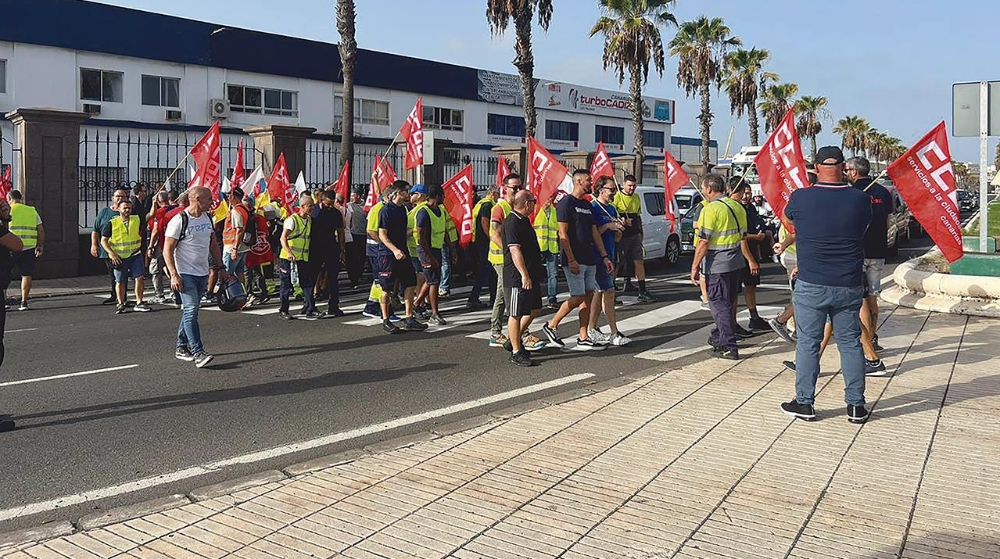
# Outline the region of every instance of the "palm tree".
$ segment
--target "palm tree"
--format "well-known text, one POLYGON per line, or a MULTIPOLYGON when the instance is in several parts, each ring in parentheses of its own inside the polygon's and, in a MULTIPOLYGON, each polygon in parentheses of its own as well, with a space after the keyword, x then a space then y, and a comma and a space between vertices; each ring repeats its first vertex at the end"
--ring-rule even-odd
POLYGON ((341 168, 345 164, 349 164, 348 171, 348 184, 351 184, 351 175, 354 169, 353 161, 354 139, 354 81, 357 58, 356 23, 356 12, 353 0, 337 0, 336 9, 337 27, 340 37, 338 48, 341 59, 343 79, 343 88, 342 95, 343 115, 341 135, 341 168))
POLYGON ((853 157, 863 148, 863 140, 868 131, 871 127, 867 120, 858 116, 848 116, 839 120, 831 132, 842 135, 842 148, 850 150, 853 157))
POLYGON ((538 22, 542 29, 547 30, 552 18, 553 8, 552 0, 487 0, 486 16, 494 37, 502 35, 508 27, 510 20, 513 18, 516 38, 514 47, 516 55, 513 63, 519 72, 524 98, 525 123, 527 136, 534 137, 536 128, 536 116, 533 73, 534 65, 531 36, 534 11, 538 11, 538 22))
POLYGON ((765 120, 765 131, 769 134, 776 129, 787 112, 794 106, 795 102, 793 99, 798 92, 798 88, 797 84, 791 83, 780 83, 771 85, 765 88, 762 96, 762 100, 759 104, 759 108, 765 120))
MULTIPOLYGON (((618 76, 620 85, 624 82, 626 70, 630 76, 629 92, 634 130, 634 154, 641 159, 644 155, 643 132, 645 107, 642 98, 642 85, 648 82, 650 61, 661 76, 665 67, 664 53, 660 30, 661 26, 669 24, 677 25, 676 17, 668 11, 676 0, 599 0, 604 13, 590 30, 590 38, 599 33, 604 35, 603 65, 605 70, 612 66, 618 76)), ((642 165, 636 165, 636 170, 640 170, 642 165)))
POLYGON ((762 90, 766 87, 768 82, 778 80, 778 74, 763 71, 762 66, 770 59, 770 52, 766 49, 753 48, 748 50, 741 49, 728 53, 725 58, 725 71, 724 84, 730 99, 732 115, 740 119, 745 112, 748 117, 748 123, 751 145, 759 146, 759 127, 757 109, 757 100, 762 90))
POLYGON ((739 38, 731 36, 731 31, 721 18, 710 18, 702 16, 695 20, 683 23, 674 38, 669 44, 670 55, 679 57, 677 76, 678 86, 683 88, 688 98, 696 93, 701 97, 701 112, 699 116, 702 140, 701 161, 707 171, 710 167, 709 145, 711 124, 714 118, 710 108, 710 88, 714 85, 719 90, 723 72, 722 63, 728 49, 743 44, 739 38))
POLYGON ((860 150, 866 158, 870 158, 879 159, 881 154, 882 148, 881 143, 885 134, 873 127, 869 127, 861 138, 860 146, 860 150))
POLYGON ((811 160, 815 160, 815 156, 817 151, 816 138, 822 130, 822 120, 830 120, 830 114, 826 107, 828 99, 822 96, 817 97, 807 96, 803 96, 795 104, 798 120, 796 126, 798 132, 800 136, 808 136, 811 141, 811 160))

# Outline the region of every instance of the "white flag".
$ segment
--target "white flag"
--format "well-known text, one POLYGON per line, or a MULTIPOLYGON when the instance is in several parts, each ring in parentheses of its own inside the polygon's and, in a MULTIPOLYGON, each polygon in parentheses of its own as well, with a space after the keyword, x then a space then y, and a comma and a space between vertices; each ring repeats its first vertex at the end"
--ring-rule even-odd
POLYGON ((221 189, 221 193, 228 195, 231 190, 231 182, 228 177, 223 176, 222 180, 221 189))
POLYGON ((296 193, 300 194, 308 192, 308 187, 306 184, 303 173, 301 170, 294 184, 294 189, 296 193))

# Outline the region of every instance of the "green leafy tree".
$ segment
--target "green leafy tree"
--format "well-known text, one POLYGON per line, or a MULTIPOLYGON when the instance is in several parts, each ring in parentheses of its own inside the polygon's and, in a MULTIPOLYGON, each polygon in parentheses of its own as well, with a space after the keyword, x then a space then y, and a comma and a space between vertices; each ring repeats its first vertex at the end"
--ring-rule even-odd
POLYGON ((797 116, 797 122, 796 127, 800 137, 805 136, 810 138, 811 146, 811 154, 810 159, 814 161, 817 150, 817 145, 816 138, 822 131, 823 125, 823 121, 831 119, 829 111, 826 108, 828 101, 826 97, 803 96, 795 104, 797 116))
POLYGON ((778 80, 778 74, 763 71, 763 65, 770 59, 770 52, 765 49, 752 48, 752 49, 738 49, 726 55, 723 83, 730 99, 731 111, 735 117, 740 118, 745 114, 747 115, 751 145, 759 146, 759 128, 757 108, 757 102, 758 98, 769 82, 778 80))
POLYGON ((769 134, 775 130, 787 112, 795 103, 794 98, 798 92, 798 88, 797 84, 791 83, 781 83, 768 86, 764 89, 761 101, 758 106, 765 121, 765 131, 769 134))

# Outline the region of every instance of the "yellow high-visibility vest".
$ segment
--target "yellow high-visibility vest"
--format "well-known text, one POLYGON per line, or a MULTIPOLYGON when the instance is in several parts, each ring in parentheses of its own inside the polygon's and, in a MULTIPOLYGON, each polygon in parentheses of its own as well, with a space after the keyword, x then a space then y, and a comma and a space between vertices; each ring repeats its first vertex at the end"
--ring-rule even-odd
POLYGON ((490 212, 492 211, 492 207, 494 203, 492 199, 488 197, 482 199, 474 206, 473 211, 474 230, 473 233, 473 241, 476 241, 481 233, 479 232, 481 228, 479 221, 479 216, 483 207, 484 206, 488 207, 490 212))
POLYGON ((533 224, 541 251, 555 254, 559 253, 560 247, 558 237, 558 222, 556 212, 556 208, 552 205, 546 205, 537 213, 533 224))
MULTIPOLYGON (((311 230, 311 219, 303 218, 299 214, 294 214, 290 217, 294 220, 294 227, 289 234, 287 239, 287 243, 296 261, 305 262, 309 261, 309 253, 311 230)), ((279 257, 286 260, 290 260, 288 251, 282 246, 279 257)))
POLYGON ((11 205, 11 220, 9 230, 22 239, 24 249, 37 247, 37 234, 38 214, 35 208, 21 203, 15 203, 11 205))
MULTIPOLYGON (((439 249, 444 246, 445 236, 448 230, 448 223, 452 223, 450 217, 444 207, 439 205, 436 209, 440 212, 440 215, 435 215, 425 203, 424 207, 430 219, 431 227, 430 245, 432 249, 439 249)), ((416 230, 415 226, 413 238, 419 243, 419 235, 416 230)))
POLYGON ((416 228, 416 215, 420 208, 426 206, 426 201, 424 201, 419 203, 407 212, 407 228, 412 232, 407 237, 407 245, 410 256, 417 257, 418 239, 416 228))
MULTIPOLYGON (((492 241, 492 237, 496 229, 495 223, 491 218, 490 225, 490 239, 488 261, 492 264, 499 265, 503 265, 503 248, 492 241)), ((511 205, 505 200, 500 200, 496 205, 502 209, 504 219, 507 217, 512 209, 511 205)))
POLYGON ((729 250, 738 247, 747 231, 747 221, 745 209, 739 202, 727 197, 722 197, 707 204, 703 210, 699 219, 699 224, 702 232, 708 231, 708 250, 713 251, 729 250))
POLYGON ((112 230, 109 244, 114 253, 123 259, 128 258, 140 252, 141 248, 140 219, 137 215, 130 215, 127 225, 120 215, 113 218, 110 222, 112 230))

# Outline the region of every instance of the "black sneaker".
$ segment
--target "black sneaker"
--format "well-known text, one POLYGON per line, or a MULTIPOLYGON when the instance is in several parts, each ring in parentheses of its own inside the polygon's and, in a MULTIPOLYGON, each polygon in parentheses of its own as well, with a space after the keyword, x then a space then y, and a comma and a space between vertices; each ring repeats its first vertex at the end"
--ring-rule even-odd
MULTIPOLYGON (((734 332, 738 338, 746 339, 754 336, 755 334, 754 332, 743 327, 738 324, 736 324, 734 328, 734 332)), ((770 329, 769 325, 767 329, 770 329)))
POLYGON ((112 296, 100 302, 103 305, 107 305, 116 304, 117 302, 117 298, 116 296, 112 296))
POLYGON ((287 320, 294 320, 297 318, 296 317, 292 315, 287 311, 280 311, 278 315, 280 319, 287 320))
POLYGON ((420 322, 413 317, 407 317, 405 321, 404 328, 409 331, 421 331, 426 330, 428 326, 425 324, 420 322))
POLYGON ((565 344, 562 340, 557 331, 551 328, 546 321, 542 326, 542 330, 551 343, 560 347, 565 347, 565 344))
POLYGON ((510 358, 510 362, 516 366, 525 367, 530 367, 534 364, 528 352, 522 349, 521 351, 512 354, 510 358))
POLYGON ((873 335, 871 341, 873 345, 875 350, 880 352, 884 350, 884 346, 883 348, 878 342, 879 338, 878 339, 878 335, 873 335))
POLYGON ((813 421, 816 417, 813 405, 804 404, 800 404, 794 399, 789 402, 782 403, 780 407, 784 414, 808 421, 813 421))
POLYGON ((345 312, 339 308, 336 307, 326 312, 328 313, 327 314, 332 316, 335 317, 341 317, 345 316, 345 312))
POLYGON ((206 367, 213 361, 214 357, 206 352, 202 351, 194 356, 194 362, 196 367, 200 369, 206 367))
POLYGON ((781 362, 784 366, 792 371, 796 371, 796 364, 794 361, 786 360, 781 362))
POLYGON ((739 354, 737 349, 729 349, 721 347, 717 347, 712 349, 715 356, 721 358, 729 360, 739 360, 740 358, 739 354))
POLYGON ((759 317, 751 318, 749 322, 749 326, 750 330, 759 331, 767 331, 771 330, 771 327, 767 321, 759 317))
POLYGON ((195 357, 186 347, 178 347, 175 352, 175 357, 178 359, 189 362, 194 361, 195 357))
POLYGON ((865 375, 873 377, 883 377, 888 375, 886 367, 884 363, 881 359, 874 360, 874 361, 865 359, 865 375))
POLYGON ((707 344, 711 347, 713 351, 718 350, 721 346, 714 342, 713 341, 711 337, 710 336, 707 340, 707 344))
POLYGON ((0 433, 14 431, 16 427, 14 420, 9 416, 0 416, 0 433))
MULTIPOLYGON (((506 351, 514 353, 513 352, 513 346, 511 341, 508 336, 508 338, 504 341, 503 346, 503 347, 506 351)), ((524 351, 523 347, 521 351, 524 351)))
POLYGON ((122 304, 116 304, 115 314, 125 314, 126 310, 126 305, 122 304))
POLYGON ((849 422, 853 424, 862 424, 866 422, 869 416, 869 413, 864 405, 847 405, 847 417, 849 422))
POLYGON ((403 332, 403 330, 394 324, 390 321, 384 321, 382 326, 384 331, 389 334, 398 334, 403 332))

